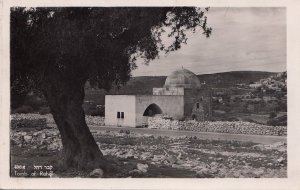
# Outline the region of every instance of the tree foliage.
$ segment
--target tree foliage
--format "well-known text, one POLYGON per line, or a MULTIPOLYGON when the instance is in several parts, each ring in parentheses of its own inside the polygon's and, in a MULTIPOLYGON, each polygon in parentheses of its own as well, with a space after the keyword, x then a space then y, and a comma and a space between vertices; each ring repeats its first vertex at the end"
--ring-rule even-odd
POLYGON ((186 30, 194 30, 198 27, 202 28, 204 35, 209 36, 211 32, 211 28, 207 27, 206 17, 204 15, 205 9, 190 7, 136 8, 131 7, 125 8, 28 8, 16 7, 11 9, 11 70, 12 92, 17 91, 23 95, 30 90, 39 88, 45 82, 50 82, 54 78, 59 78, 63 81, 68 81, 72 84, 77 83, 81 84, 87 80, 93 85, 97 85, 101 88, 109 89, 113 82, 118 85, 128 80, 132 69, 136 68, 135 62, 138 57, 144 58, 145 62, 157 58, 160 51, 169 52, 179 49, 183 43, 187 42, 186 30), (162 42, 162 36, 167 29, 169 33, 168 36, 173 39, 173 43, 167 47, 162 42))

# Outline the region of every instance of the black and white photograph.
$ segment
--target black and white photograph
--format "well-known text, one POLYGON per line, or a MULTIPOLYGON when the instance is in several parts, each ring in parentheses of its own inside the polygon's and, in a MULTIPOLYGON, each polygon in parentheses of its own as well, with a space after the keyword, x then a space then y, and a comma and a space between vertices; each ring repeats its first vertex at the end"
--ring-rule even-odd
POLYGON ((250 6, 246 7, 224 6, 172 6, 167 6, 9 6, 9 123, 8 130, 9 168, 6 172, 10 179, 25 179, 105 178, 117 180, 123 178, 175 179, 240 178, 287 179, 289 162, 288 141, 290 128, 288 106, 288 84, 287 17, 288 8, 281 6, 250 6))

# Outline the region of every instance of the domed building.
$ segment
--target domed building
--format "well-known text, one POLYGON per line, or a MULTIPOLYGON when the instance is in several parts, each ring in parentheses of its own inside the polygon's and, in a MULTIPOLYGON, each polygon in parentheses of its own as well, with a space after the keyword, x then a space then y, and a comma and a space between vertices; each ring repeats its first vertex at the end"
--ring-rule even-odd
POLYGON ((186 69, 183 69, 175 71, 172 74, 167 77, 165 83, 164 88, 197 88, 197 89, 201 87, 200 81, 199 80, 197 76, 192 72, 186 69))
POLYGON ((194 119, 200 121, 210 120, 212 115, 211 96, 211 90, 200 87, 202 86, 197 76, 192 72, 183 68, 182 69, 175 71, 168 76, 163 87, 161 88, 153 88, 153 95, 105 95, 105 125, 120 126, 127 126, 134 127, 148 125, 148 121, 149 117, 153 117, 159 115, 163 115, 176 120, 187 120, 194 119))

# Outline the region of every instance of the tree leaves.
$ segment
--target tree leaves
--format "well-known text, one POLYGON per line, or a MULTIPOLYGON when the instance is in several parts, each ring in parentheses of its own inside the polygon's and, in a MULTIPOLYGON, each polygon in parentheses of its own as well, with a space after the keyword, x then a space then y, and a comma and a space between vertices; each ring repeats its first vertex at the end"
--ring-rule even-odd
POLYGON ((23 86, 28 86, 28 90, 41 87, 46 82, 60 82, 83 85, 88 79, 92 85, 97 85, 101 88, 109 89, 112 83, 118 85, 122 84, 128 80, 130 76, 131 70, 136 68, 136 61, 142 58, 146 63, 153 59, 157 58, 160 52, 168 53, 180 49, 182 45, 187 43, 186 31, 190 30, 195 32, 196 28, 202 28, 204 36, 209 37, 212 29, 207 27, 207 19, 203 13, 209 9, 203 10, 199 8, 191 7, 87 7, 76 8, 72 7, 62 8, 52 7, 46 8, 25 8, 15 7, 11 9, 11 58, 12 72, 11 74, 12 84, 18 86, 19 82, 13 81, 23 81, 23 86), (166 33, 174 40, 168 47, 163 42, 162 38, 166 33), (26 79, 24 80, 24 76, 35 82, 35 85, 26 84, 26 79))

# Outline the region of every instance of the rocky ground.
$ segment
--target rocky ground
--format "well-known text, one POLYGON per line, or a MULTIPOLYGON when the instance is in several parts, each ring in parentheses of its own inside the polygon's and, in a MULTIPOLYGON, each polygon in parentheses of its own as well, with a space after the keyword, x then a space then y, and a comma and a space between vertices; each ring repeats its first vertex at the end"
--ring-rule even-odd
MULTIPOLYGON (((100 131, 93 133, 96 141, 103 154, 111 161, 115 170, 104 174, 103 177, 175 177, 224 178, 233 177, 237 178, 287 177, 287 145, 284 143, 278 143, 270 145, 255 144, 250 142, 224 141, 214 140, 202 140, 195 137, 168 137, 134 134, 128 130, 121 130, 119 131, 100 131)), ((71 169, 64 171, 59 168, 59 160, 60 152, 62 147, 59 132, 54 128, 38 128, 32 129, 26 128, 16 129, 11 131, 11 175, 15 177, 15 166, 22 166, 26 165, 26 172, 30 174, 33 170, 33 165, 49 165, 53 166, 53 173, 52 177, 89 177, 102 176, 101 170, 83 172, 79 172, 71 169)))

